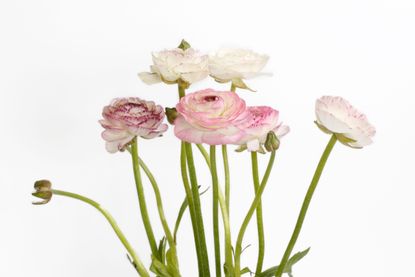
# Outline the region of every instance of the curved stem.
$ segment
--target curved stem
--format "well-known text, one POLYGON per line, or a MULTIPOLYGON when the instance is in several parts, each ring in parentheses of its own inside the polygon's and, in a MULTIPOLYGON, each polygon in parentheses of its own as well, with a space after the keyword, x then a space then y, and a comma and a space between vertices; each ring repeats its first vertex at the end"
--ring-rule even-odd
MULTIPOLYGON (((153 175, 142 159, 138 156, 138 162, 141 167, 147 176, 153 188, 155 195, 158 211, 164 232, 168 242, 173 255, 174 261, 177 269, 178 271, 178 260, 177 255, 176 244, 174 240, 174 238, 170 229, 167 222, 164 211, 163 206, 161 195, 158 185, 153 175)), ((175 273, 179 276, 181 274, 178 272, 175 273)))
POLYGON ((209 261, 204 230, 203 218, 201 208, 199 191, 195 166, 194 163, 192 147, 190 143, 184 142, 184 145, 186 150, 186 154, 187 162, 189 173, 191 186, 194 205, 195 215, 198 227, 200 252, 202 260, 203 272, 203 276, 210 276, 209 261))
MULTIPOLYGON (((258 255, 257 264, 255 272, 256 276, 261 273, 264 259, 265 249, 264 229, 262 209, 262 201, 260 200, 256 209, 257 220, 258 242, 258 255)), ((259 188, 259 184, 258 161, 257 152, 251 152, 251 156, 252 170, 254 189, 256 195, 259 188)))
POLYGON ((180 157, 181 165, 181 171, 182 179, 186 194, 186 197, 188 202, 194 238, 197 257, 198 262, 199 276, 203 276, 203 266, 202 262, 203 260, 201 255, 200 246, 200 240, 197 221, 196 218, 194 203, 193 196, 190 184, 188 178, 187 165, 186 156, 186 152, 184 142, 181 142, 181 153, 180 157))
POLYGON ((152 227, 150 221, 148 214, 147 208, 141 176, 139 163, 138 160, 138 153, 137 138, 134 138, 131 145, 131 152, 133 167, 134 175, 137 191, 140 209, 142 219, 150 246, 152 253, 157 259, 161 260, 159 256, 158 250, 152 227))
POLYGON ((210 158, 208 153, 205 148, 204 148, 202 144, 196 144, 197 147, 201 153, 209 167, 210 167, 210 158))
POLYGON ((78 194, 73 193, 59 190, 52 190, 53 194, 67 197, 79 200, 92 206, 98 210, 107 220, 122 243, 131 257, 133 261, 135 267, 138 272, 141 276, 149 277, 150 276, 145 267, 132 247, 119 227, 114 219, 108 211, 101 207, 101 205, 93 200, 78 194))
POLYGON ((215 260, 216 276, 219 277, 221 276, 221 255, 220 251, 219 228, 219 217, 218 219, 219 212, 218 197, 219 199, 218 186, 218 180, 216 164, 216 146, 212 145, 210 148, 210 160, 212 180, 212 188, 213 194, 212 198, 213 202, 213 230, 214 240, 215 260))
POLYGON ((265 188, 274 163, 275 157, 275 150, 271 154, 266 171, 257 192, 255 197, 245 218, 241 226, 237 239, 235 253, 235 276, 240 277, 241 275, 240 262, 240 258, 242 250, 242 243, 244 235, 250 220, 258 205, 260 203, 262 194, 265 188))
POLYGON ((295 228, 292 235, 279 266, 276 272, 275 277, 281 277, 283 273, 285 267, 297 240, 301 230, 308 208, 315 190, 318 184, 319 180, 324 168, 328 158, 337 140, 336 136, 333 134, 325 149, 321 157, 317 167, 310 185, 307 192, 300 211, 295 228))
POLYGON ((225 177, 225 197, 226 205, 228 213, 230 212, 230 174, 228 156, 227 151, 227 147, 226 145, 222 145, 222 153, 224 169, 225 177))

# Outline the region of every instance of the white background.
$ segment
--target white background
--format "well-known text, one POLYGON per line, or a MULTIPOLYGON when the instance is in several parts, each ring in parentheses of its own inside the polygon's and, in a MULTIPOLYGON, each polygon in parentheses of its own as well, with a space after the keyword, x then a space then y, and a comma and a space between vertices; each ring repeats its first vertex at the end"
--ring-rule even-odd
MULTIPOLYGON (((266 69, 274 76, 247 81, 258 93, 240 92, 249 104, 268 104, 280 110, 282 120, 293 129, 284 139, 264 199, 266 235, 266 268, 279 262, 293 228, 302 200, 319 158, 329 138, 314 126, 314 100, 324 94, 341 95, 365 113, 378 129, 374 144, 362 150, 354 150, 339 144, 334 149, 315 195, 295 252, 312 246, 308 256, 295 267, 295 277, 415 276, 413 265, 415 241, 414 114, 415 70, 415 3, 409 0, 375 0, 199 1, 18 0, 1 0, 0 5, 0 122, 1 126, 0 185, 2 198, 0 204, 0 276, 9 277, 136 276, 125 256, 125 251, 102 216, 90 207, 74 200, 56 197, 47 206, 33 207, 31 193, 34 180, 45 178, 52 180, 54 187, 87 195, 98 201, 111 211, 147 265, 149 261, 149 250, 139 216, 129 156, 125 153, 110 154, 105 151, 99 123, 102 107, 115 97, 134 96, 155 100, 166 107, 175 105, 177 98, 176 87, 163 85, 147 86, 139 81, 136 73, 149 70, 151 51, 177 46, 184 37, 196 48, 209 52, 221 46, 247 47, 272 56, 266 69)), ((173 224, 184 193, 179 175, 178 142, 170 130, 163 138, 140 142, 142 157, 154 171, 161 187, 169 223, 173 224)), ((252 197, 249 154, 235 154, 231 147, 232 211, 233 240, 252 197)), ((196 276, 195 259, 189 219, 186 213, 178 240, 183 277, 196 276)), ((256 257, 256 231, 253 219, 243 245, 252 244, 243 254, 243 264, 253 268, 256 257)), ((202 197, 209 246, 212 246, 210 195, 202 197)), ((150 211, 158 239, 162 236, 151 189, 146 182, 150 211)), ((197 155, 201 185, 210 187, 210 178, 201 157, 197 155)), ((224 89, 228 87, 207 80, 193 86, 191 90, 209 87, 224 89)), ((265 167, 266 157, 261 157, 261 167, 265 167)))

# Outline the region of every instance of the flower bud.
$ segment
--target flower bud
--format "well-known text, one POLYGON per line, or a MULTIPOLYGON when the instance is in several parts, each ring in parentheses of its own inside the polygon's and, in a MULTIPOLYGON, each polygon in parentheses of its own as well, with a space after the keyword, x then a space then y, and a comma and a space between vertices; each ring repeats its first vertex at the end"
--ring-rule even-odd
POLYGON ((265 143, 265 147, 267 151, 271 152, 275 151, 279 148, 280 144, 280 142, 276 134, 272 131, 270 131, 267 135, 267 137, 265 143))
POLYGON ((176 118, 177 118, 178 114, 177 110, 175 109, 177 108, 170 108, 166 107, 165 110, 165 112, 168 122, 173 125, 176 118))
POLYGON ((39 180, 35 182, 34 186, 35 192, 32 193, 33 196, 43 199, 43 201, 33 202, 31 203, 35 205, 40 205, 48 203, 51 199, 53 194, 51 188, 51 182, 47 180, 39 180))

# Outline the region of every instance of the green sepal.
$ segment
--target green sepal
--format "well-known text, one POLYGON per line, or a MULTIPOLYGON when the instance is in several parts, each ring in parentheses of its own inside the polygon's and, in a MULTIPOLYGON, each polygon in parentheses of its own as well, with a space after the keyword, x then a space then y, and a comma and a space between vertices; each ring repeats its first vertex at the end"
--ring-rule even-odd
POLYGON ((182 40, 178 47, 176 48, 179 48, 183 50, 184 51, 190 48, 191 48, 191 46, 186 40, 182 39, 182 40))
POLYGON ((234 78, 236 79, 232 79, 232 85, 236 87, 241 89, 245 89, 253 92, 257 92, 256 91, 250 88, 244 83, 242 79, 238 78, 234 78))

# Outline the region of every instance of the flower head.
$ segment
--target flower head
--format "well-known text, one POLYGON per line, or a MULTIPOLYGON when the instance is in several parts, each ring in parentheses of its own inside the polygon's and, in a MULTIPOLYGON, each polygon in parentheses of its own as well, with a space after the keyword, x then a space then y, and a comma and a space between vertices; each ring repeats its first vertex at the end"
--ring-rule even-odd
POLYGON ((227 82, 231 81, 235 83, 241 83, 243 79, 249 79, 261 75, 261 71, 265 66, 269 58, 267 55, 262 55, 246 49, 238 49, 224 48, 209 56, 209 71, 211 76, 218 82, 227 82))
POLYGON ((263 147, 267 138, 268 132, 274 132, 277 138, 279 139, 289 132, 289 127, 279 122, 279 112, 271 107, 265 106, 256 106, 252 107, 248 107, 246 111, 243 115, 238 122, 237 127, 242 130, 245 134, 241 138, 236 144, 242 145, 238 150, 243 150, 248 149, 248 151, 253 151, 264 152, 263 147))
POLYGON ((316 123, 320 129, 327 133, 334 134, 336 135, 339 141, 348 146, 355 148, 361 148, 372 143, 372 138, 376 132, 375 128, 368 121, 365 115, 356 109, 346 100, 340 97, 328 96, 324 96, 316 100, 315 110, 317 119, 316 123))
POLYGON ((162 135, 168 128, 167 124, 163 123, 165 115, 162 107, 151 101, 146 101, 136 97, 132 97, 128 98, 118 98, 113 100, 110 105, 104 107, 102 115, 104 119, 99 121, 100 123, 105 129, 102 133, 102 137, 106 142, 106 148, 108 152, 113 153, 124 150, 127 145, 137 136, 147 139, 150 139, 162 135))
POLYGON ((175 135, 181 140, 194 143, 205 143, 211 145, 232 144, 242 138, 243 132, 234 125, 239 116, 245 112, 246 108, 245 101, 240 98, 236 93, 228 91, 216 91, 212 89, 207 89, 189 94, 182 98, 175 108, 179 114, 175 121, 175 135))
POLYGON ((200 52, 192 48, 181 47, 183 48, 176 48, 169 50, 164 50, 159 52, 155 52, 152 54, 153 64, 150 68, 152 72, 143 72, 138 74, 141 80, 147 84, 153 84, 163 82, 170 84, 180 83, 188 86, 207 77, 209 73, 208 70, 208 55, 201 54, 200 52))

